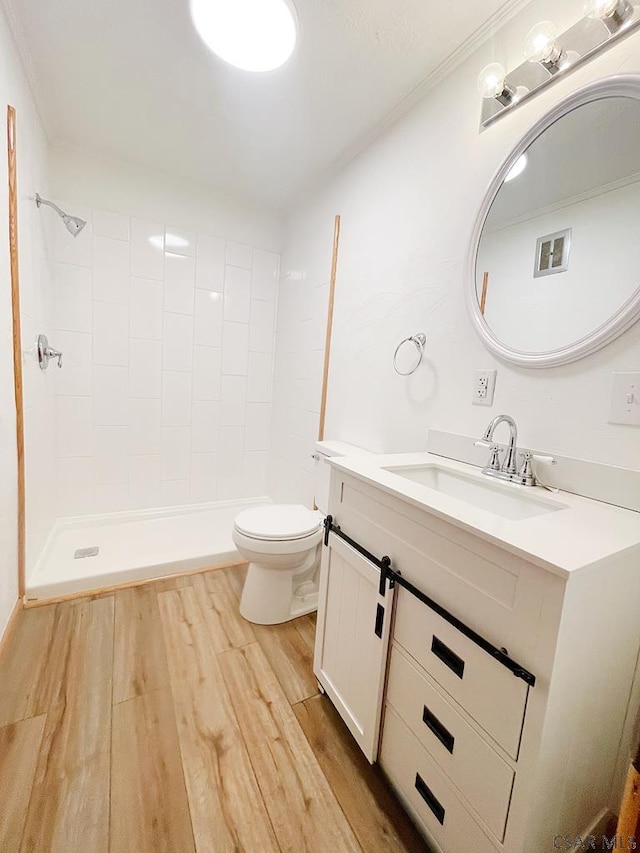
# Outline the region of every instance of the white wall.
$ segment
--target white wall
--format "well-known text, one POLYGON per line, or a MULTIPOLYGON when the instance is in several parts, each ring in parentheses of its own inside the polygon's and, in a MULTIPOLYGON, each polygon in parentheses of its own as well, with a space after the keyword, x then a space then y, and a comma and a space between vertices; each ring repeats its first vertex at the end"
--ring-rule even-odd
POLYGON ((52 193, 76 205, 123 213, 142 219, 163 222, 189 230, 218 235, 229 240, 276 252, 280 251, 282 218, 269 210, 240 206, 231 199, 217 196, 206 187, 118 160, 93 157, 84 152, 63 148, 52 148, 50 153, 52 193))
MULTIPOLYGON (((5 138, 5 104, 12 104, 17 110, 17 127, 19 234, 23 346, 26 351, 32 346, 36 331, 48 331, 48 298, 50 279, 47 266, 42 218, 34 203, 35 191, 46 192, 47 153, 45 138, 4 17, 0 12, 0 103, 2 107, 2 138, 5 138)), ((0 636, 17 598, 17 481, 9 252, 8 241, 8 205, 6 148, 3 142, 0 160, 0 209, 3 213, 0 231, 0 399, 0 636)), ((51 525, 54 505, 52 497, 53 479, 51 439, 52 395, 31 354, 27 353, 23 363, 26 443, 26 493, 29 518, 27 558, 30 562, 46 536, 51 525)))
POLYGON ((55 288, 54 345, 65 353, 63 371, 52 368, 56 392, 56 455, 58 514, 63 516, 118 511, 265 495, 276 297, 278 275, 277 220, 217 204, 197 188, 178 187, 164 176, 141 176, 122 164, 94 163, 57 152, 54 158, 53 183, 62 208, 87 220, 87 227, 74 239, 55 218, 53 249, 55 288))
POLYGON ((284 279, 279 303, 274 415, 272 493, 280 499, 311 501, 311 451, 316 432, 320 377, 317 352, 321 345, 334 213, 343 216, 335 311, 326 437, 349 441, 379 452, 425 449, 428 427, 479 436, 490 418, 501 411, 513 414, 519 426, 522 444, 632 468, 640 468, 640 429, 607 424, 612 371, 640 369, 640 323, 602 351, 577 363, 553 369, 525 370, 497 362, 473 332, 463 301, 468 243, 475 216, 493 174, 528 127, 559 99, 588 82, 612 73, 640 72, 640 34, 634 34, 479 134, 478 70, 493 59, 513 68, 521 59, 522 40, 532 23, 551 16, 561 29, 581 15, 579 3, 533 2, 493 39, 462 64, 405 117, 338 176, 290 216, 285 234, 282 264, 284 279), (393 373, 392 354, 400 339, 420 330, 427 334, 426 358, 420 370, 408 379, 393 373), (473 371, 493 367, 499 369, 494 407, 471 406, 473 371))

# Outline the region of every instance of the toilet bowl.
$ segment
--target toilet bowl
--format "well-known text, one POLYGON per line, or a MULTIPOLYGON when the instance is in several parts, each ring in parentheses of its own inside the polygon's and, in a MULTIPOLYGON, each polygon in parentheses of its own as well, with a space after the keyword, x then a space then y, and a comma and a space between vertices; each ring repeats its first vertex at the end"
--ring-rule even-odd
POLYGON ((323 442, 316 442, 314 457, 316 461, 314 484, 315 502, 319 510, 311 510, 299 504, 266 505, 243 511, 236 517, 233 533, 233 540, 239 553, 250 563, 240 602, 240 612, 245 619, 258 624, 278 624, 317 610, 319 572, 321 555, 322 527, 329 503, 330 467, 326 462, 328 457, 367 454, 364 450, 342 442, 323 442))
POLYGON ((250 563, 240 602, 240 612, 245 619, 258 624, 278 624, 314 611, 317 607, 317 577, 320 560, 320 544, 322 540, 322 514, 299 505, 268 505, 242 511, 236 518, 233 533, 233 540, 239 553, 250 563))

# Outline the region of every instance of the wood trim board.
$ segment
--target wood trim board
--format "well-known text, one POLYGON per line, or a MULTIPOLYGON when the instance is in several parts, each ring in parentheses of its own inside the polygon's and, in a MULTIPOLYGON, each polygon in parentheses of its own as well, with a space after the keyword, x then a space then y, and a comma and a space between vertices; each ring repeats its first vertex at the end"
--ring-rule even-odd
POLYGON ((25 562, 26 540, 25 503, 24 425, 22 359, 19 272, 18 235, 17 151, 16 109, 9 105, 7 109, 8 186, 9 192, 9 239, 12 309, 14 379, 16 418, 17 471, 18 503, 18 598, 23 599, 25 592, 25 562))
POLYGON ((334 222, 334 233, 331 266, 329 295, 325 347, 320 413, 318 435, 319 442, 324 439, 328 386, 328 378, 332 332, 338 257, 341 225, 341 216, 336 214, 334 222))

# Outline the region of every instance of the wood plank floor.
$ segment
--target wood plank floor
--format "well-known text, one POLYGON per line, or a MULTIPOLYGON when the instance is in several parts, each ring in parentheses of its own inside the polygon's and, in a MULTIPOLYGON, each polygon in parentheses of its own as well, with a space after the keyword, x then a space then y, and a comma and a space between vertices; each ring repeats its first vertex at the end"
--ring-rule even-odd
POLYGON ((428 850, 379 772, 364 759, 328 699, 318 694, 312 666, 315 619, 311 615, 280 626, 253 626, 242 619, 237 606, 243 571, 235 567, 22 611, 0 659, 0 852, 5 853, 338 853, 421 853, 428 850))

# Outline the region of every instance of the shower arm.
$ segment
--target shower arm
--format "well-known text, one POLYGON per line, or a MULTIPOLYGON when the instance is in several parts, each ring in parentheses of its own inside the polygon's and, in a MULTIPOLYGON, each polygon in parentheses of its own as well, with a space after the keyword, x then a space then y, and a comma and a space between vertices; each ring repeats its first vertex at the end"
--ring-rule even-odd
POLYGON ((53 208, 61 217, 68 216, 59 206, 52 202, 42 198, 37 192, 36 194, 36 204, 38 208, 42 205, 49 206, 53 208))

